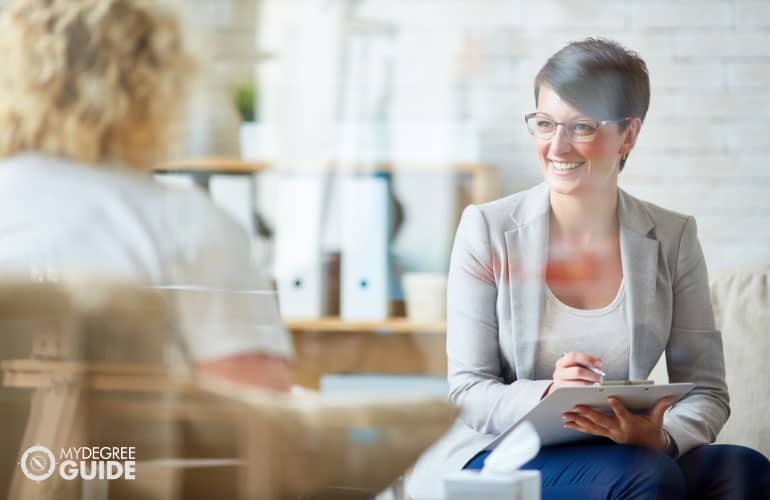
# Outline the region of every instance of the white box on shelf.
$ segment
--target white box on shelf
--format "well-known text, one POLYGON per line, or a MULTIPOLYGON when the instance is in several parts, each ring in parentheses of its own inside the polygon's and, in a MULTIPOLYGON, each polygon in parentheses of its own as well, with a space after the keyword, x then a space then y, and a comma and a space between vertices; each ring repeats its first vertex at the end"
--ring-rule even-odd
POLYGON ((402 275, 402 286, 404 294, 407 319, 416 322, 437 322, 446 320, 447 275, 443 273, 435 273, 409 272, 402 275))
POLYGON ((279 178, 275 227, 275 274, 279 297, 281 317, 295 319, 315 319, 324 315, 324 298, 325 282, 323 272, 321 247, 324 182, 322 174, 290 174, 279 178))
POLYGON ((350 320, 384 320, 388 314, 389 286, 389 239, 390 219, 389 178, 384 174, 362 176, 356 175, 345 178, 343 182, 341 240, 341 317, 350 320))

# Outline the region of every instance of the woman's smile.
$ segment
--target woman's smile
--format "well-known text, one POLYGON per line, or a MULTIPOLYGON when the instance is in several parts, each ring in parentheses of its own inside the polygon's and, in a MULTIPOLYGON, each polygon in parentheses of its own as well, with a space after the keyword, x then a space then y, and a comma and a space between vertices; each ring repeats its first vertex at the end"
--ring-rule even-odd
POLYGON ((586 161, 574 162, 567 162, 558 160, 548 159, 548 166, 557 172, 567 172, 572 171, 585 165, 586 161))

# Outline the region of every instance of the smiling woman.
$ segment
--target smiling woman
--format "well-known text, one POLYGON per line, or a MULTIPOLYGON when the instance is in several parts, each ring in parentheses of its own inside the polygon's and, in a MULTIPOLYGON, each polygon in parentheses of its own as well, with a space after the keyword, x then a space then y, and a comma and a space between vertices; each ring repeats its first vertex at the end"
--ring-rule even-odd
POLYGON ((462 410, 463 422, 417 464, 408 486, 413 497, 430 496, 440 472, 482 467, 493 438, 519 422, 538 402, 560 387, 590 385, 602 380, 644 380, 664 352, 671 382, 694 382, 695 388, 675 405, 663 398, 646 414, 630 413, 619 400, 610 400, 611 416, 580 405, 563 415, 565 427, 596 436, 591 444, 548 446, 522 468, 540 470, 543 480, 542 498, 767 498, 770 491, 770 464, 764 456, 746 447, 712 444, 730 413, 721 336, 714 324, 706 270, 694 219, 637 199, 618 187, 618 178, 640 134, 650 100, 650 84, 645 62, 636 54, 609 40, 589 39, 571 43, 549 58, 535 79, 535 111, 524 118, 533 138, 535 152, 545 183, 487 204, 467 206, 457 230, 449 272, 447 318, 447 348, 450 397, 462 410))

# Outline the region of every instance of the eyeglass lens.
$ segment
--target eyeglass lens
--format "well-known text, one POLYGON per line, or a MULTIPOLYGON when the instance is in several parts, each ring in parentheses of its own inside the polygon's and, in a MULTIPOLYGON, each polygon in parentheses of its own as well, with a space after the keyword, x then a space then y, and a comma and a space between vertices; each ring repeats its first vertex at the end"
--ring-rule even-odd
MULTIPOLYGON (((598 130, 598 124, 589 120, 575 120, 563 124, 569 137, 576 140, 584 140, 593 138, 598 130)), ((540 116, 532 116, 527 118, 527 125, 531 133, 542 139, 550 139, 555 133, 559 123, 551 119, 540 116)))

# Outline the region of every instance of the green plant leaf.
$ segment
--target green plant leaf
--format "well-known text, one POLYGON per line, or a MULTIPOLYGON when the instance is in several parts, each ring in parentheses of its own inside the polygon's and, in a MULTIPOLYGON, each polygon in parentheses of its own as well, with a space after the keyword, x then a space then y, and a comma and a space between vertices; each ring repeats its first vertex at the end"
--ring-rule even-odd
POLYGON ((233 103, 240 117, 243 122, 255 122, 258 112, 258 92, 255 84, 252 80, 238 84, 234 89, 232 93, 233 103))

